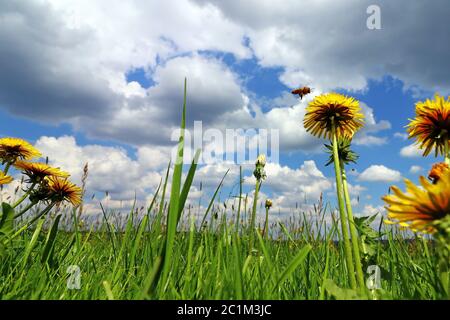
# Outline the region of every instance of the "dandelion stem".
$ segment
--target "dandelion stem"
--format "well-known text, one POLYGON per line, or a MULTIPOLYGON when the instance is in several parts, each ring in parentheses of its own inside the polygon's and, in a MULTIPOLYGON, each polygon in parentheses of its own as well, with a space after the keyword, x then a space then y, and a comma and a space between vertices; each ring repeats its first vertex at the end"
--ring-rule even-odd
POLYGON ((351 203, 350 195, 349 195, 347 179, 345 170, 345 166, 342 160, 340 162, 341 168, 343 189, 347 212, 349 225, 350 227, 351 239, 355 261, 357 279, 358 283, 362 291, 365 286, 363 270, 362 271, 361 257, 359 247, 359 239, 358 235, 354 221, 351 203))
POLYGON ((7 162, 4 170, 4 175, 6 176, 11 166, 11 162, 7 162))
POLYGON ((33 182, 29 189, 27 191, 17 202, 13 204, 12 208, 15 208, 23 202, 30 194, 33 190, 37 183, 38 182, 33 182))
POLYGON ((239 198, 237 214, 236 223, 236 233, 239 233, 240 216, 241 210, 242 192, 242 166, 240 166, 239 191, 239 198))
POLYGON ((251 231, 251 235, 250 244, 251 248, 249 249, 252 249, 253 245, 255 228, 256 220, 257 203, 259 191, 260 190, 261 182, 258 178, 256 181, 254 197, 253 202, 252 212, 251 219, 251 226, 250 224, 251 231))
POLYGON ((266 238, 267 240, 268 234, 268 226, 269 212, 269 208, 266 207, 266 211, 265 222, 263 233, 264 238, 266 238))
POLYGON ((34 206, 37 202, 36 202, 33 201, 29 203, 24 209, 17 213, 14 217, 14 219, 18 218, 24 214, 34 206))
POLYGON ((352 254, 348 231, 347 220, 345 209, 343 194, 343 189, 341 173, 339 156, 338 151, 338 146, 335 123, 333 118, 332 120, 332 135, 333 157, 335 170, 336 182, 337 195, 341 222, 342 234, 344 245, 344 250, 346 258, 347 269, 349 274, 349 278, 350 284, 353 289, 356 289, 356 279, 354 269, 352 254))
POLYGON ((447 137, 444 144, 444 159, 446 160, 444 160, 447 165, 450 165, 449 148, 449 142, 447 137))
POLYGON ((56 203, 54 202, 53 202, 47 206, 47 207, 36 216, 28 222, 26 222, 24 226, 23 226, 12 236, 8 239, 9 242, 13 239, 19 235, 27 229, 35 222, 40 218, 48 213, 54 207, 56 203))

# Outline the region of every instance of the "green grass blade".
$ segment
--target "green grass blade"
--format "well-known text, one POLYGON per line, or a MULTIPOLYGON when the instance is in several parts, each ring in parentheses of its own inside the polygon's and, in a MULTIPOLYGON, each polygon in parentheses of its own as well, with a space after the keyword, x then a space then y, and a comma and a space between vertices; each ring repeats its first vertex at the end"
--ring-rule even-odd
POLYGON ((163 271, 162 275, 163 283, 166 283, 172 263, 172 257, 178 220, 178 213, 180 209, 180 191, 183 165, 184 145, 184 138, 186 123, 186 90, 187 83, 185 78, 184 91, 184 96, 181 126, 179 141, 178 146, 177 158, 175 162, 172 180, 172 184, 170 198, 169 211, 167 219, 167 227, 165 251, 163 266, 163 271))
POLYGON ((196 151, 195 155, 189 170, 184 184, 181 192, 180 197, 178 212, 177 223, 180 220, 185 203, 187 199, 190 188, 192 184, 197 167, 200 154, 200 149, 196 151))
POLYGON ((272 291, 274 292, 275 291, 282 285, 301 263, 303 263, 311 249, 312 249, 311 245, 308 244, 300 250, 300 251, 286 268, 284 272, 281 275, 277 283, 274 287, 272 291))
POLYGON ((205 222, 209 212, 211 209, 217 195, 219 191, 223 184, 223 182, 229 171, 229 169, 228 169, 222 178, 222 179, 215 191, 210 201, 206 211, 202 219, 201 225, 201 229, 202 228, 205 222))
POLYGON ((46 219, 42 218, 38 220, 37 224, 30 241, 29 242, 25 250, 25 252, 23 258, 22 268, 25 268, 26 264, 31 253, 37 242, 38 238, 43 226, 45 220, 46 219))
POLYGON ((45 243, 44 249, 42 255, 42 260, 41 258, 42 263, 47 263, 51 262, 51 260, 55 243, 57 232, 58 234, 58 227, 62 216, 60 213, 55 219, 53 223, 50 231, 47 236, 45 243))
POLYGON ((7 236, 13 232, 14 228, 14 217, 15 213, 13 208, 7 203, 3 202, 5 203, 2 203, 2 212, 0 218, 0 238, 3 234, 3 236, 7 236))
POLYGON ((239 245, 238 238, 236 234, 234 234, 233 239, 234 245, 232 246, 233 248, 233 260, 236 271, 235 274, 234 283, 234 287, 236 295, 236 299, 238 300, 242 300, 244 296, 243 276, 242 275, 243 271, 240 258, 238 249, 239 245))

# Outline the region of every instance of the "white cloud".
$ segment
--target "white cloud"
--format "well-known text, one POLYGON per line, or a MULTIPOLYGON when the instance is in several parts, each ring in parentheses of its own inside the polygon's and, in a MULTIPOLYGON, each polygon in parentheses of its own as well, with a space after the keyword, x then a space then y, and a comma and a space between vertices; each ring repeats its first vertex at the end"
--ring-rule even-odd
POLYGON ((368 106, 363 102, 359 102, 364 116, 364 125, 362 129, 354 135, 353 143, 356 145, 372 146, 377 146, 385 144, 387 141, 387 137, 380 137, 374 136, 374 134, 384 130, 390 129, 391 125, 389 121, 383 120, 378 122, 376 121, 373 109, 368 106))
MULTIPOLYGON (((116 200, 129 200, 135 198, 144 199, 151 192, 155 190, 161 179, 161 173, 158 171, 153 171, 149 170, 148 161, 148 157, 142 157, 148 150, 144 149, 137 151, 138 156, 136 160, 131 159, 125 150, 119 147, 108 147, 97 145, 91 145, 81 146, 77 144, 75 138, 71 136, 64 136, 59 138, 51 137, 42 137, 37 141, 35 145, 44 155, 49 157, 50 163, 70 173, 72 179, 75 183, 80 184, 84 165, 88 162, 89 172, 87 182, 87 198, 94 192, 99 193, 108 192, 116 200)), ((158 159, 153 158, 152 168, 160 168, 167 160, 161 158, 158 164, 158 159)))
POLYGON ((424 170, 423 169, 422 167, 417 165, 413 165, 412 167, 411 165, 409 172, 413 174, 416 174, 424 170))
POLYGON ((75 128, 86 131, 88 135, 106 139, 111 138, 136 145, 154 144, 159 145, 166 145, 170 143, 171 135, 179 126, 183 100, 183 86, 184 78, 187 77, 187 124, 192 125, 194 120, 202 120, 205 129, 212 125, 212 121, 221 120, 225 115, 244 108, 246 101, 246 97, 241 91, 238 78, 221 61, 211 58, 206 58, 195 54, 189 56, 177 57, 155 68, 153 76, 157 84, 146 90, 145 97, 136 97, 128 99, 118 111, 108 113, 101 117, 80 117, 71 121, 75 128))
POLYGON ((395 182, 401 180, 401 174, 399 171, 388 168, 383 165, 372 165, 366 169, 360 174, 358 178, 360 181, 379 182, 395 182))
POLYGON ((402 140, 407 140, 408 138, 408 134, 399 132, 395 132, 394 135, 395 138, 398 138, 402 140))
POLYGON ((243 30, 222 16, 221 11, 212 6, 199 6, 189 1, 166 2, 162 5, 157 1, 143 3, 114 1, 110 3, 86 1, 33 1, 22 3, 6 0, 0 8, 0 41, 7 50, 0 51, 0 104, 12 113, 37 120, 56 123, 69 122, 77 129, 95 137, 118 140, 135 145, 168 143, 172 128, 179 123, 182 100, 184 76, 188 78, 189 117, 206 121, 218 117, 224 112, 243 107, 244 102, 239 83, 235 77, 221 61, 197 56, 197 50, 214 50, 233 53, 238 58, 250 57, 250 50, 242 44, 243 30), (137 68, 143 68, 156 84, 147 90, 143 88, 136 82, 127 83, 125 74, 137 68))
POLYGON ((377 206, 369 205, 365 205, 363 211, 366 215, 373 215, 379 213, 383 214, 386 210, 384 206, 377 206))
POLYGON ((368 204, 364 206, 360 212, 356 212, 355 215, 357 217, 361 217, 377 215, 376 219, 372 222, 371 227, 376 230, 378 230, 381 221, 380 221, 383 217, 385 215, 386 211, 385 207, 381 205, 378 206, 370 204, 368 204))
POLYGON ((300 149, 306 152, 319 150, 321 145, 323 144, 323 140, 318 139, 306 132, 305 128, 303 127, 302 120, 305 114, 305 106, 310 97, 291 107, 273 108, 264 114, 258 106, 252 105, 252 109, 243 109, 225 114, 215 125, 230 128, 258 128, 275 129, 279 130, 280 142, 280 150, 291 150, 300 149))
MULTIPOLYGON (((273 191, 273 196, 274 210, 279 211, 285 214, 290 212, 296 208, 307 210, 311 209, 313 204, 317 203, 322 194, 331 189, 333 186, 332 182, 318 169, 316 163, 312 160, 307 160, 299 168, 295 169, 273 163, 268 163, 265 169, 267 174, 267 178, 263 183, 263 189, 273 191)), ((248 186, 253 186, 255 182, 254 176, 246 176, 245 181, 248 186)))
POLYGON ((367 190, 367 188, 362 186, 358 184, 354 185, 349 183, 348 186, 349 191, 350 195, 359 197, 363 192, 367 190))
POLYGON ((421 157, 423 152, 418 148, 416 144, 411 144, 409 145, 401 148, 400 153, 401 156, 411 158, 417 157, 421 157))
POLYGON ((262 66, 281 66, 286 69, 279 79, 291 87, 302 83, 318 86, 325 90, 338 87, 358 90, 365 89, 369 79, 380 79, 387 73, 404 81, 407 87, 421 86, 432 90, 449 92, 450 82, 445 75, 443 65, 448 66, 447 58, 450 48, 447 40, 449 32, 443 22, 450 12, 444 1, 433 2, 433 5, 418 2, 414 3, 407 1, 380 1, 376 3, 381 7, 382 23, 382 30, 369 30, 366 26, 366 8, 373 3, 366 1, 313 1, 306 4, 293 0, 280 4, 275 2, 250 0, 244 3, 240 1, 196 0, 201 3, 213 3, 223 11, 225 16, 247 28, 252 48, 262 66), (420 71, 409 67, 412 65, 426 65, 430 73, 424 76, 420 71), (421 23, 417 23, 417 16, 421 16, 421 23), (414 39, 413 43, 407 39, 414 39))
POLYGON ((194 180, 197 186, 201 182, 203 186, 212 190, 218 187, 221 180, 227 172, 227 175, 224 180, 224 185, 229 186, 233 183, 237 183, 239 179, 239 167, 233 164, 219 163, 217 164, 211 164, 203 166, 197 169, 194 180))
POLYGON ((362 135, 354 138, 353 143, 356 145, 375 146, 378 146, 383 145, 387 143, 387 138, 383 137, 379 137, 367 135, 362 135))

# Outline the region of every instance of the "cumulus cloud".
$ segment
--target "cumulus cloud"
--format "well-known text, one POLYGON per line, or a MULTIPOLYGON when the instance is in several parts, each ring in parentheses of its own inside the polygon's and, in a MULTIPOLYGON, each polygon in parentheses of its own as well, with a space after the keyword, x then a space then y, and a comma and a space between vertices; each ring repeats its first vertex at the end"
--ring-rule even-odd
POLYGON ((184 76, 189 78, 191 116, 206 121, 223 113, 225 108, 230 111, 243 105, 241 90, 230 71, 219 62, 210 59, 182 56, 202 50, 214 50, 231 52, 238 57, 247 57, 250 52, 241 42, 243 34, 237 26, 223 18, 219 10, 213 6, 201 7, 187 1, 161 5, 157 2, 149 2, 145 4, 116 2, 115 4, 89 1, 34 1, 23 3, 12 1, 5 1, 0 8, 0 40, 4 49, 0 53, 0 105, 15 114, 46 122, 68 122, 92 136, 115 139, 134 144, 169 141, 171 126, 178 122, 181 108, 184 76), (136 82, 127 83, 126 74, 136 68, 143 68, 156 83, 156 87, 145 90, 136 82))
POLYGON ((421 157, 423 152, 423 151, 420 150, 416 144, 411 144, 407 146, 401 148, 400 153, 401 156, 411 158, 417 157, 421 157))
POLYGON ((383 165, 372 165, 366 169, 360 174, 358 178, 360 181, 377 182, 395 182, 401 180, 401 174, 399 171, 388 168, 383 165))
POLYGON ((381 205, 377 205, 367 204, 362 208, 360 212, 356 212, 355 215, 357 217, 361 217, 377 215, 376 219, 372 222, 371 227, 377 230, 379 228, 381 220, 385 214, 387 212, 386 211, 385 207, 381 205))
POLYGON ((99 79, 90 57, 86 56, 86 52, 92 52, 92 46, 95 42, 93 35, 87 27, 72 29, 66 27, 64 19, 56 15, 49 4, 38 2, 3 1, 0 7, 0 40, 2 47, 0 54, 0 104, 14 114, 26 116, 41 120, 52 121, 83 115, 97 117, 108 111, 116 110, 120 101, 120 97, 110 89, 107 82, 103 79, 99 79))
POLYGON ((408 138, 408 134, 400 132, 395 132, 393 136, 396 138, 403 140, 407 140, 408 138))
POLYGON ((386 130, 391 128, 391 122, 384 120, 378 122, 376 121, 373 109, 368 106, 364 102, 360 102, 361 109, 364 115, 364 127, 354 136, 353 143, 356 145, 362 145, 369 146, 374 145, 376 146, 385 144, 387 141, 387 137, 380 137, 373 135, 381 131, 386 130))
MULTIPOLYGON (((57 138, 43 136, 34 145, 48 157, 51 164, 71 173, 71 179, 76 183, 80 184, 84 165, 88 162, 89 170, 89 174, 87 182, 87 194, 97 192, 103 193, 107 192, 117 200, 128 200, 136 197, 143 199, 151 192, 155 190, 161 179, 161 172, 148 170, 148 150, 142 149, 137 152, 138 156, 136 160, 130 158, 126 151, 119 147, 109 147, 97 145, 90 145, 82 146, 78 145, 74 137, 70 136, 65 136, 57 138)), ((152 168, 158 168, 168 160, 160 158, 160 162, 158 165, 158 158, 152 158, 152 168)))
POLYGON ((156 68, 154 74, 155 85, 146 90, 143 97, 138 96, 129 98, 119 111, 106 114, 102 118, 83 117, 72 121, 76 128, 86 131, 91 136, 113 139, 136 145, 153 144, 162 145, 171 143, 171 135, 179 126, 183 101, 183 78, 188 77, 187 111, 187 125, 192 126, 194 120, 200 120, 204 122, 205 127, 209 127, 214 120, 222 118, 225 113, 230 113, 244 108, 246 100, 244 95, 241 91, 237 77, 219 59, 207 58, 194 54, 189 56, 177 57, 156 68))
POLYGON ((262 66, 283 66, 285 70, 280 79, 289 86, 295 86, 301 83, 313 84, 324 89, 332 89, 338 87, 359 90, 366 88, 368 79, 379 79, 387 73, 401 79, 409 88, 418 86, 431 90, 450 92, 450 82, 444 70, 449 70, 448 54, 450 50, 448 39, 450 31, 443 23, 450 12, 444 0, 431 3, 403 1, 377 1, 381 9, 382 30, 369 30, 366 25, 367 18, 366 9, 373 2, 356 0, 344 2, 324 1, 311 1, 306 4, 292 0, 281 4, 268 1, 238 1, 196 0, 208 6, 213 3, 224 12, 225 16, 247 28, 252 47, 262 66), (422 70, 410 66, 424 66, 428 72, 425 76, 422 70))
MULTIPOLYGON (((333 183, 318 169, 316 163, 312 160, 307 160, 299 167, 294 169, 274 163, 268 163, 265 168, 267 175, 267 179, 263 182, 264 189, 273 192, 273 199, 274 207, 278 211, 284 214, 290 213, 295 208, 306 210, 310 210, 315 203, 319 200, 322 195, 333 187, 333 183)), ((246 185, 253 186, 255 182, 254 176, 245 176, 246 185)))
POLYGON ((424 170, 423 169, 422 167, 417 165, 413 165, 412 167, 411 165, 409 172, 413 174, 416 174, 424 170))

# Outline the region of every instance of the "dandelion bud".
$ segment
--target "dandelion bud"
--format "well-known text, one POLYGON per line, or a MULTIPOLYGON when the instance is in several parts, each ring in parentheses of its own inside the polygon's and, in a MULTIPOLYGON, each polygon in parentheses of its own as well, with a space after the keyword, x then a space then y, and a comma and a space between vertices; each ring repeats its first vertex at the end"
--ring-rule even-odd
POLYGON ((266 156, 264 154, 260 154, 257 158, 255 165, 258 166, 262 166, 263 168, 266 164, 266 156))
POLYGON ((273 204, 271 200, 270 199, 266 199, 265 203, 265 207, 266 209, 270 209, 271 208, 273 204))
POLYGON ((257 159, 255 165, 255 169, 253 173, 253 174, 258 181, 262 180, 266 178, 266 174, 264 170, 264 166, 266 165, 266 159, 265 155, 261 154, 260 154, 257 159))

